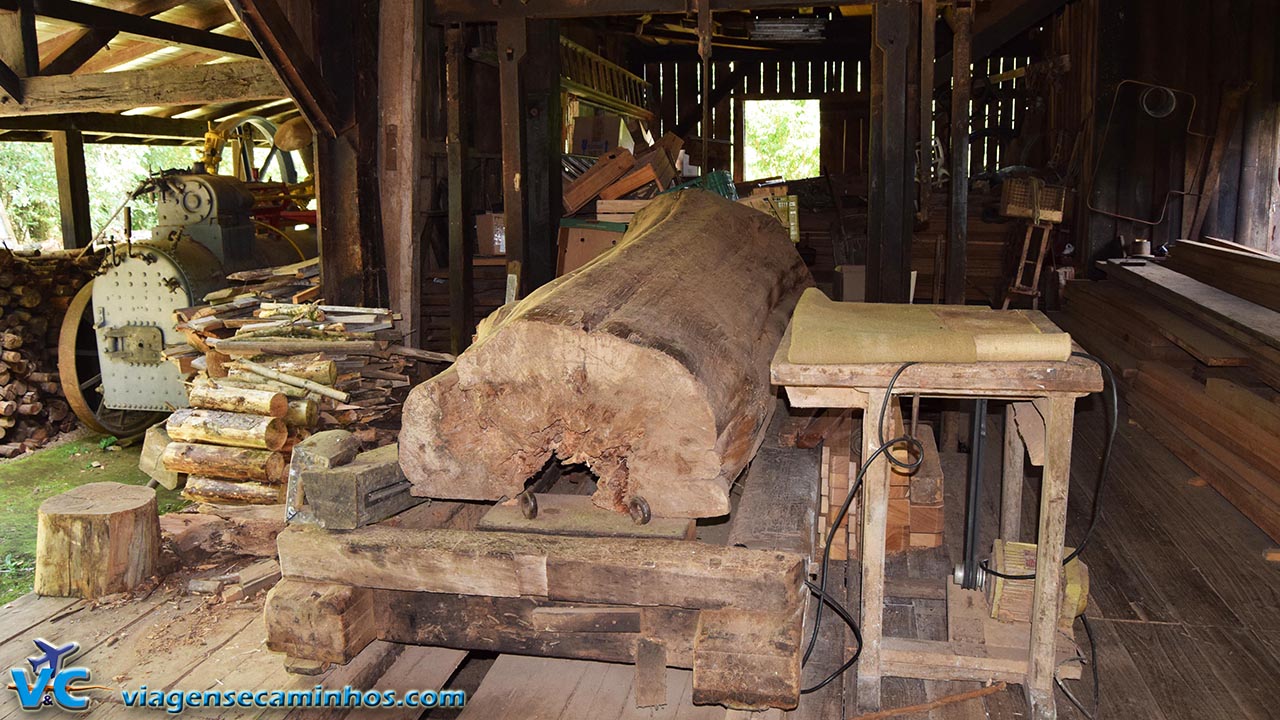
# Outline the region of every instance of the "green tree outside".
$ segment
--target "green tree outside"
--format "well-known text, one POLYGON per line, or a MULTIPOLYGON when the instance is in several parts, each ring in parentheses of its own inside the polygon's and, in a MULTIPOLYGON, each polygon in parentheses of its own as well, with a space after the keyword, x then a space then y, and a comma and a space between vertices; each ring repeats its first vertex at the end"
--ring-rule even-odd
MULTIPOLYGON (((29 248, 48 242, 61 245, 60 213, 52 145, 48 143, 0 142, 0 200, 20 247, 29 248)), ((195 160, 199 148, 151 145, 86 144, 85 155, 93 232, 100 230, 128 193, 150 174, 166 169, 189 167, 195 160)), ((143 196, 133 203, 133 225, 136 230, 145 230, 155 225, 155 204, 143 196)), ((123 223, 119 216, 112 224, 109 234, 123 235, 123 223)))
POLYGON ((790 180, 796 180, 820 176, 820 101, 815 99, 749 101, 745 103, 745 117, 744 178, 748 180, 777 176, 790 180))

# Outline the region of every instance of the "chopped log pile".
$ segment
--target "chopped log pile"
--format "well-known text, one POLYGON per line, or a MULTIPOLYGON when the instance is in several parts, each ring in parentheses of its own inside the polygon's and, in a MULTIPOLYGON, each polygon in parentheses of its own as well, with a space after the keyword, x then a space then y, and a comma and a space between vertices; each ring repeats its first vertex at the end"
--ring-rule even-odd
POLYGON ((396 346, 395 316, 387 309, 325 305, 318 297, 314 262, 237 274, 229 277, 244 283, 205 297, 210 303, 177 311, 178 329, 186 335, 189 347, 168 355, 189 376, 188 409, 177 410, 166 423, 168 443, 159 454, 164 470, 186 476, 185 496, 198 501, 273 504, 283 502, 289 453, 294 444, 320 429, 348 429, 367 447, 379 447, 395 440, 401 405, 417 361, 448 362, 449 356, 396 346))
POLYGON ((0 457, 12 457, 40 446, 58 434, 75 428, 76 420, 63 396, 57 369, 57 348, 62 320, 73 297, 89 281, 100 260, 98 255, 78 252, 60 252, 35 255, 18 254, 0 250, 0 439, 0 457))
POLYGON ((767 369, 798 296, 812 279, 780 224, 763 214, 707 192, 690 190, 662 196, 639 213, 622 241, 611 252, 502 309, 482 323, 476 343, 449 369, 412 391, 405 405, 399 458, 416 496, 492 500, 516 496, 554 454, 566 462, 585 463, 600 477, 594 503, 619 512, 646 502, 654 517, 713 517, 729 512, 728 488, 754 453, 774 405, 767 369))
POLYGON ((1179 242, 1168 265, 1114 261, 1103 265, 1109 278, 1101 282, 1075 281, 1067 285, 1067 307, 1061 323, 1083 347, 1109 363, 1120 382, 1131 417, 1274 539, 1280 540, 1280 452, 1275 439, 1280 436, 1280 313, 1244 298, 1266 299, 1254 290, 1280 286, 1280 262, 1262 257, 1240 261, 1248 278, 1266 270, 1256 284, 1235 282, 1233 263, 1220 263, 1210 284, 1169 268, 1182 267, 1199 275, 1199 256, 1217 253, 1208 245, 1179 242))

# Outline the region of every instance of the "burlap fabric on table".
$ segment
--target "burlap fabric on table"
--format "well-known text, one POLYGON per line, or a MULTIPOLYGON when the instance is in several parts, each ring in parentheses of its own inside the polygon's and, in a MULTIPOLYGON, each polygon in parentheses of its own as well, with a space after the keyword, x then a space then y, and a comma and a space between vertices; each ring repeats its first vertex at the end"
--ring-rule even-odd
POLYGON ((1066 361, 1072 352, 1070 336, 1062 332, 1043 332, 1020 311, 1000 311, 982 307, 859 303, 834 302, 816 288, 810 288, 801 296, 793 315, 788 359, 793 363, 822 364, 855 364, 907 362, 1066 361))

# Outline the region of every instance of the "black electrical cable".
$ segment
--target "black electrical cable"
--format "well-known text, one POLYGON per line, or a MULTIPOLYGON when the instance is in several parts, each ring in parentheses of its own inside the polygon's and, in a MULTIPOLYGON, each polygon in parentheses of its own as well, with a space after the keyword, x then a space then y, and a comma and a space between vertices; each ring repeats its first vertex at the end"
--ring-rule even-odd
MULTIPOLYGON (((889 381, 878 420, 878 436, 881 441, 880 446, 861 462, 861 466, 847 494, 832 523, 824 545, 818 584, 806 583, 824 602, 820 602, 816 608, 811 635, 802 659, 802 666, 807 663, 816 644, 822 620, 824 603, 837 602, 825 591, 831 548, 840 525, 847 515, 853 499, 860 488, 867 470, 880 454, 884 454, 891 446, 904 442, 917 446, 917 459, 914 463, 898 461, 890 452, 887 456, 890 462, 900 467, 911 469, 918 467, 923 460, 922 446, 919 441, 905 434, 887 442, 883 442, 883 425, 887 406, 892 396, 893 388, 904 370, 917 363, 909 362, 900 366, 889 381)), ((824 686, 852 666, 861 652, 861 636, 855 626, 853 631, 858 639, 858 648, 852 659, 844 664, 835 674, 816 686, 803 692, 810 692, 824 686)), ((852 616, 841 605, 838 613, 852 625, 852 616)))
MULTIPOLYGON (((1096 482, 1090 521, 1082 538, 1073 551, 1066 556, 1063 561, 1064 566, 1079 556, 1088 543, 1099 521, 1101 509, 1101 498, 1108 472, 1118 424, 1118 403, 1116 383, 1110 367, 1100 359, 1087 352, 1071 352, 1072 356, 1084 358, 1090 360, 1098 365, 1104 377, 1104 400, 1109 410, 1109 426, 1096 482)), ((1035 579, 1035 573, 1023 574, 1007 574, 991 569, 985 560, 980 564, 985 572, 996 577, 1012 580, 1026 580, 1035 579)))
POLYGON ((862 639, 860 631, 850 612, 840 603, 822 588, 806 579, 805 585, 819 597, 822 603, 829 604, 853 632, 857 643, 857 651, 839 668, 815 685, 801 690, 801 694, 806 694, 814 692, 823 688, 838 678, 856 663, 860 656, 862 649, 862 639))
POLYGON ((1080 617, 1088 640, 1090 644, 1090 660, 1093 685, 1092 692, 1093 708, 1092 712, 1088 711, 1078 699, 1067 688, 1060 678, 1055 677, 1055 682, 1068 699, 1087 720, 1095 720, 1098 716, 1100 705, 1100 686, 1096 642, 1090 625, 1086 615, 1082 613, 1080 617))

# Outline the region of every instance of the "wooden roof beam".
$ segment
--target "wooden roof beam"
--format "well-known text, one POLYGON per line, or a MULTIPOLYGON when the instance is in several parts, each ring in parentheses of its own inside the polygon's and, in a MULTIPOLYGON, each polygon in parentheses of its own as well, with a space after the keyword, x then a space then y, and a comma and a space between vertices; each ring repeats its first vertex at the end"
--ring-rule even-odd
MULTIPOLYGON (((117 29, 105 27, 76 29, 62 34, 40 44, 40 56, 47 59, 42 62, 39 74, 49 75, 70 74, 77 70, 106 47, 119 33, 117 29)), ((139 0, 127 6, 116 8, 120 11, 139 16, 152 17, 182 4, 182 0, 139 0)))
MULTIPOLYGON (((109 71, 161 50, 165 47, 145 40, 132 40, 120 43, 86 62, 75 72, 86 73, 109 71)), ((225 5, 219 5, 199 17, 190 19, 175 19, 173 23, 203 31, 211 31, 236 21, 231 12, 225 5)), ((214 52, 206 49, 187 50, 187 52, 175 54, 166 59, 165 65, 173 65, 175 60, 189 56, 207 61, 214 52)))
POLYGON ((0 9, 17 10, 26 2, 30 2, 34 15, 88 28, 103 28, 157 43, 211 50, 221 54, 251 57, 258 57, 258 53, 253 44, 245 40, 195 29, 117 10, 69 0, 0 0, 0 9))
POLYGON ((96 135, 107 134, 130 137, 151 138, 163 137, 172 138, 202 138, 208 124, 200 120, 185 120, 135 115, 123 115, 108 113, 73 113, 67 114, 6 117, 0 118, 0 131, 34 131, 38 132, 73 131, 96 135))
POLYGON ((316 131, 333 138, 347 124, 340 115, 336 96, 321 72, 315 60, 303 45, 288 17, 274 0, 227 0, 229 6, 244 26, 263 57, 270 61, 271 66, 316 131))
POLYGON ((0 117, 83 112, 117 112, 144 106, 218 103, 286 97, 285 91, 267 63, 258 60, 177 68, 161 68, 71 76, 40 76, 21 79, 21 88, 24 98, 20 103, 11 95, 0 96, 0 117))
MULTIPOLYGON (((1069 0, 1005 0, 1001 3, 994 3, 980 14, 974 16, 971 46, 971 58, 974 63, 990 56, 1021 33, 1059 10, 1069 0)), ((950 85, 953 60, 951 52, 938 57, 935 62, 934 88, 950 85)))
MULTIPOLYGON (((672 13, 683 14, 690 10, 689 0, 612 0, 605 2, 598 0, 495 0, 491 3, 472 0, 427 0, 427 19, 433 23, 474 22, 489 22, 505 19, 559 19, 672 13)), ((710 0, 710 10, 718 11, 799 8, 814 6, 813 0, 710 0)), ((869 5, 873 0, 842 0, 841 5, 869 5)))

